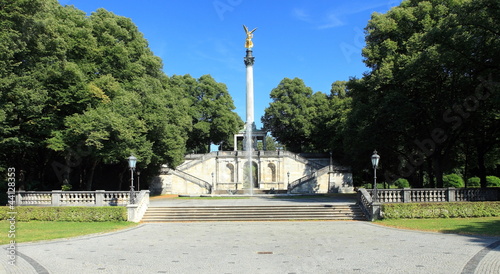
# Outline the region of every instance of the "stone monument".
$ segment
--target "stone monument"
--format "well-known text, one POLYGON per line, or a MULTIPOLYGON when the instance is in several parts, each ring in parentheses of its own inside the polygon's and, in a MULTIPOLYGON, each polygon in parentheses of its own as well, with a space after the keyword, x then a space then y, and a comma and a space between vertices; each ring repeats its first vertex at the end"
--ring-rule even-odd
POLYGON ((246 34, 244 63, 246 67, 246 119, 245 128, 234 135, 234 151, 218 151, 207 154, 192 154, 184 156, 186 161, 172 170, 165 165, 162 169, 162 173, 150 187, 152 194, 239 194, 270 193, 319 193, 348 192, 352 191, 352 175, 349 168, 333 164, 331 157, 324 153, 298 154, 282 150, 270 151, 257 151, 257 142, 262 140, 264 149, 266 147, 265 140, 267 133, 256 128, 254 121, 254 102, 253 67, 255 60, 252 50, 254 45, 252 39, 256 28, 250 31, 243 25, 246 34), (243 141, 244 152, 238 149, 238 141, 243 141))

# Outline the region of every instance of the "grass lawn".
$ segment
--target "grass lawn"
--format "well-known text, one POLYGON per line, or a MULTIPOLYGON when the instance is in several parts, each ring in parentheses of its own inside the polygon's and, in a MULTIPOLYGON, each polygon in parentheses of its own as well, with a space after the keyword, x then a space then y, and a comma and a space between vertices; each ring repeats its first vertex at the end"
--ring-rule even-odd
POLYGON ((446 233, 462 234, 467 235, 500 236, 500 217, 486 217, 482 218, 447 218, 425 219, 389 219, 376 221, 377 224, 398 228, 446 233))
POLYGON ((138 225, 137 223, 127 222, 52 222, 33 221, 27 222, 16 222, 15 227, 15 238, 8 238, 10 225, 8 221, 0 221, 0 245, 7 244, 12 240, 16 240, 16 243, 65 238, 97 233, 109 232, 138 225))

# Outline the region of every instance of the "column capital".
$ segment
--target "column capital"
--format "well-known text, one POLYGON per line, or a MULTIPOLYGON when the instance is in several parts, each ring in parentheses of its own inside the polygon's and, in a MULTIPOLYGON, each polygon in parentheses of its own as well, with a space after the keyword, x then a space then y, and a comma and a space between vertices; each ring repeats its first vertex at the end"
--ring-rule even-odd
POLYGON ((252 67, 255 61, 255 57, 252 56, 252 50, 248 49, 246 51, 246 56, 244 58, 244 62, 246 66, 250 66, 251 65, 252 67))

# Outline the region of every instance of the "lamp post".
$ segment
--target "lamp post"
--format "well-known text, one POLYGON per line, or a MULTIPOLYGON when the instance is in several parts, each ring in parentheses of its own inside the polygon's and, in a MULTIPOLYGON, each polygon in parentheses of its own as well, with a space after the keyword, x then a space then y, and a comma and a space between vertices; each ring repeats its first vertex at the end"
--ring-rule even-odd
POLYGON ((132 155, 129 157, 128 158, 128 162, 131 173, 131 177, 130 194, 130 204, 134 204, 135 202, 135 196, 133 180, 133 173, 136 167, 137 159, 137 158, 132 155))
POLYGON ((332 155, 332 151, 329 152, 330 158, 330 164, 329 171, 332 172, 333 164, 332 155))
POLYGON ((161 174, 165 175, 168 174, 169 170, 169 168, 167 164, 163 164, 162 163, 161 168, 160 170, 161 174))
POLYGON ((288 170, 287 175, 288 179, 287 192, 288 193, 290 193, 290 186, 291 188, 290 183, 290 173, 288 170))
POLYGON ((211 194, 213 195, 215 190, 214 179, 214 172, 211 173, 212 181, 212 185, 211 194))
POLYGON ((377 202, 378 195, 377 190, 377 185, 376 178, 377 180, 376 174, 376 170, 378 166, 380 158, 380 156, 378 155, 376 150, 374 150, 372 157, 371 155, 371 160, 374 171, 374 188, 373 201, 376 202, 377 202))
POLYGON ((136 171, 138 178, 137 179, 137 183, 138 187, 137 191, 140 191, 140 173, 141 173, 138 169, 137 172, 136 171))

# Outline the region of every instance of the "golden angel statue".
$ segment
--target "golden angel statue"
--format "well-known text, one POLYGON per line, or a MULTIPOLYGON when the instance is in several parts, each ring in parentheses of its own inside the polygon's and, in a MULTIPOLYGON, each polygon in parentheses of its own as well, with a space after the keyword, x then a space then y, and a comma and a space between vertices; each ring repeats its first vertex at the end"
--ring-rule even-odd
POLYGON ((249 49, 253 48, 253 43, 251 39, 253 38, 253 33, 257 28, 252 29, 254 30, 249 31, 247 27, 244 24, 243 27, 246 33, 247 37, 246 36, 245 48, 249 49))

